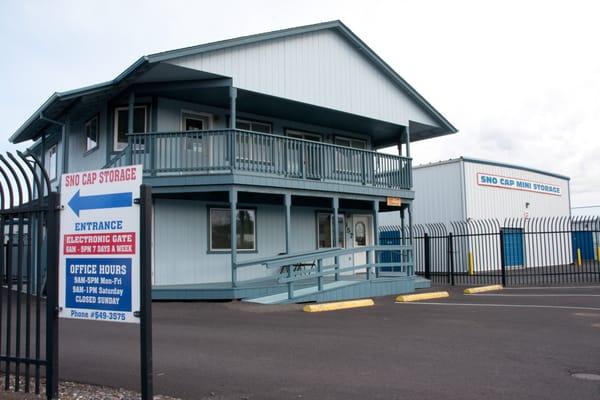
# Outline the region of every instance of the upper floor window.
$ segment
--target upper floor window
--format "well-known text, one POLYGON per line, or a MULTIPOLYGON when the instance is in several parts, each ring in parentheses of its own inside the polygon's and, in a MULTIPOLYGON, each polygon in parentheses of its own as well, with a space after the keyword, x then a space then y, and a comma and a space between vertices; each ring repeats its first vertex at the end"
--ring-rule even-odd
POLYGON ((99 121, 97 116, 95 116, 86 123, 84 128, 85 132, 86 147, 86 151, 90 151, 98 147, 99 131, 99 121))
POLYGON ((366 141, 361 139, 357 139, 344 137, 339 137, 339 136, 335 138, 335 144, 346 147, 349 147, 357 149, 363 149, 363 150, 367 148, 366 141))
MULTIPOLYGON (((128 120, 129 112, 128 107, 120 107, 115 109, 114 126, 114 150, 117 151, 123 150, 126 146, 128 141, 127 137, 128 129, 128 120)), ((146 132, 146 125, 147 119, 146 115, 147 111, 147 106, 135 106, 133 114, 133 133, 141 133, 146 132)))
POLYGON ((272 127, 270 123, 241 119, 236 119, 236 125, 237 129, 245 130, 250 131, 261 133, 272 133, 272 127))
POLYGON ((57 179, 57 146, 56 144, 47 149, 45 164, 46 162, 46 168, 50 181, 57 179))

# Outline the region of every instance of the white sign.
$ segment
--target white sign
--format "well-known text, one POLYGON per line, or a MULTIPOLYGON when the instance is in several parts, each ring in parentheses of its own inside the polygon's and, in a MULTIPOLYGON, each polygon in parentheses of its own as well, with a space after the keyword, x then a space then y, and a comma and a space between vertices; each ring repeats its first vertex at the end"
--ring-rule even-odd
POLYGON ((524 179, 501 176, 491 174, 477 173, 477 184, 483 186, 489 186, 501 188, 526 191, 552 195, 561 196, 561 187, 551 184, 532 181, 524 179))
POLYGON ((140 197, 140 186, 142 182, 142 166, 128 166, 117 168, 63 174, 61 180, 60 255, 59 266, 59 316, 64 318, 139 323, 139 318, 134 316, 134 312, 140 310, 140 257, 139 253, 140 223, 140 206, 133 201, 140 197))

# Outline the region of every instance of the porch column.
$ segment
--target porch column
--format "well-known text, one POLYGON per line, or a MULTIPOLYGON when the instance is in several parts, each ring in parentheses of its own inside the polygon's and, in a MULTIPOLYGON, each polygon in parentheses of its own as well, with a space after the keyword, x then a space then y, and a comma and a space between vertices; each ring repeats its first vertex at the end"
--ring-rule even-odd
POLYGON ((408 268, 407 267, 407 272, 408 276, 413 274, 414 264, 413 266, 414 259, 414 255, 412 252, 414 251, 413 240, 412 216, 412 203, 408 203, 408 215, 409 243, 411 247, 411 248, 410 257, 407 257, 411 264, 410 268, 410 272, 408 268))
MULTIPOLYGON (((403 246, 406 244, 405 225, 405 211, 406 207, 407 206, 403 205, 400 210, 401 225, 400 226, 400 245, 403 246)), ((403 263, 406 261, 405 253, 402 247, 400 247, 400 262, 403 263)))
MULTIPOLYGON (((373 214, 374 244, 376 248, 379 244, 379 233, 378 229, 379 225, 378 219, 379 207, 379 200, 374 200, 372 205, 373 209, 373 214)), ((373 250, 373 262, 375 265, 375 276, 378 278, 380 274, 380 270, 377 266, 378 262, 378 255, 377 250, 373 250)))
POLYGON ((229 87, 230 107, 230 115, 229 128, 234 129, 236 128, 236 118, 237 120, 236 111, 236 110, 237 88, 233 87, 229 87))
POLYGON ((236 267, 237 251, 237 190, 232 188, 229 192, 230 214, 231 223, 230 226, 231 227, 230 234, 231 260, 231 275, 232 287, 237 287, 237 271, 236 267))
MULTIPOLYGON (((333 215, 334 235, 334 240, 333 247, 338 247, 339 229, 338 219, 339 203, 339 197, 333 197, 332 200, 333 215)), ((339 256, 335 256, 334 260, 335 264, 335 273, 334 277, 335 281, 338 281, 340 276, 339 271, 339 267, 340 261, 339 256)))
POLYGON ((409 158, 411 157, 410 150, 410 130, 409 126, 406 126, 405 131, 406 149, 406 157, 409 158))
POLYGON ((290 239, 291 241, 291 194, 289 193, 284 194, 285 216, 285 249, 287 255, 291 252, 290 239))
POLYGON ((135 94, 136 93, 132 92, 129 94, 128 107, 128 131, 127 129, 128 134, 129 134, 133 133, 134 129, 134 112, 135 98, 135 94))

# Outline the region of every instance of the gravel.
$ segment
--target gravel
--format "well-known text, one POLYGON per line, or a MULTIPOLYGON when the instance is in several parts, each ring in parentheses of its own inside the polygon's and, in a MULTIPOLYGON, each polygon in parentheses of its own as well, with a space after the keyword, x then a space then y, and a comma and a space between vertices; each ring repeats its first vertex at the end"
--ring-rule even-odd
MULTIPOLYGON (((64 381, 59 383, 59 400, 139 400, 141 396, 139 393, 123 389, 117 389, 108 387, 64 381)), ((45 381, 41 378, 40 387, 41 395, 36 395, 32 393, 22 393, 24 392, 13 393, 4 391, 4 374, 0 374, 0 397, 4 400, 45 400, 45 381)), ((159 395, 155 395, 154 400, 181 400, 173 397, 159 395)), ((11 374, 9 390, 14 390, 15 379, 11 374)), ((24 377, 20 377, 20 391, 24 389, 25 380, 24 377)), ((30 390, 34 392, 34 380, 30 379, 30 390)))

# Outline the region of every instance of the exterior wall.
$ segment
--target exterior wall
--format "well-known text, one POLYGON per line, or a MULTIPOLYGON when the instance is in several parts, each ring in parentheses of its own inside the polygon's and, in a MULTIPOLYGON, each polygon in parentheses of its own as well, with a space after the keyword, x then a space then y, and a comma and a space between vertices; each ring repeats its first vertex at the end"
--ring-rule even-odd
POLYGON ((422 223, 458 221, 465 219, 464 198, 464 185, 462 181, 462 162, 454 162, 426 167, 413 169, 413 185, 415 193, 413 222, 416 224, 422 223))
POLYGON ((386 76, 382 73, 363 55, 338 33, 332 30, 322 30, 254 44, 225 49, 195 55, 185 56, 169 62, 173 64, 233 78, 233 85, 240 88, 312 104, 407 126, 409 120, 437 126, 433 119, 418 106, 386 76))
MULTIPOLYGON (((155 245, 154 254, 154 284, 158 286, 163 285, 226 282, 231 281, 230 253, 221 254, 208 252, 208 206, 220 204, 199 201, 156 199, 154 212, 155 226, 154 241, 155 245)), ((248 205, 256 210, 256 243, 258 251, 250 253, 238 252, 238 261, 242 261, 277 254, 285 251, 285 221, 283 206, 248 205)), ((315 208, 292 207, 292 252, 308 251, 316 249, 316 231, 315 208)), ((266 270, 264 266, 238 268, 238 280, 255 279, 279 273, 275 270, 266 270)), ((238 207, 245 207, 242 203, 238 207)))
POLYGON ((96 112, 93 112, 83 115, 71 119, 70 123, 68 147, 69 151, 69 159, 68 166, 69 172, 77 172, 87 170, 102 168, 106 163, 107 146, 112 146, 112 141, 109 142, 109 138, 112 139, 112 136, 108 136, 108 132, 112 133, 112 127, 107 130, 107 108, 104 106, 96 112), (93 116, 98 116, 99 120, 99 139, 98 146, 94 149, 90 151, 86 151, 86 140, 84 126, 93 116))
POLYGON ((464 174, 465 178, 467 218, 477 219, 498 218, 522 218, 526 216, 530 217, 570 216, 569 189, 569 184, 567 180, 552 176, 509 167, 505 167, 469 162, 464 162, 464 174), (484 186, 478 184, 477 173, 483 173, 521 179, 554 185, 561 188, 561 195, 556 195, 519 190, 484 186), (530 204, 526 208, 526 203, 530 204))
MULTIPOLYGON (((184 110, 202 113, 208 113, 213 115, 213 122, 212 129, 224 129, 228 127, 229 110, 204 105, 200 104, 166 98, 158 98, 158 132, 181 131, 181 112, 184 110)), ((238 111, 237 116, 242 119, 246 118, 268 123, 272 123, 272 133, 276 135, 284 135, 287 129, 294 129, 308 132, 322 134, 324 142, 333 143, 335 136, 342 136, 364 140, 367 144, 367 149, 371 148, 370 136, 358 133, 324 127, 315 125, 307 124, 297 121, 284 120, 266 116, 246 113, 238 111)))

